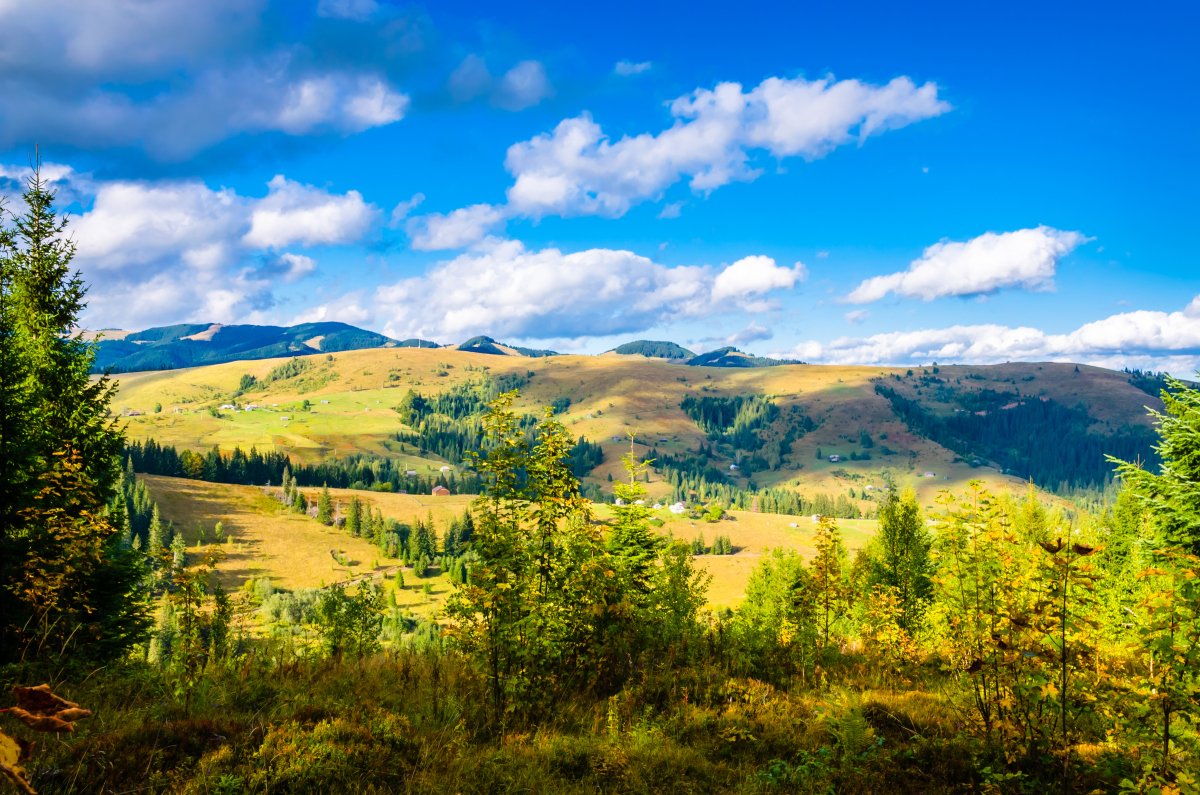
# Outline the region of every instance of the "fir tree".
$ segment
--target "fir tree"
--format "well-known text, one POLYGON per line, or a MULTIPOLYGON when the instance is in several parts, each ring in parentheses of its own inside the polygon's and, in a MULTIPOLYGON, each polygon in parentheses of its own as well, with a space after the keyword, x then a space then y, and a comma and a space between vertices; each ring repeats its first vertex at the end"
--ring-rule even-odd
POLYGON ((614 483, 615 494, 623 504, 613 507, 617 517, 607 545, 616 562, 625 585, 636 593, 646 593, 649 589, 653 566, 662 547, 662 540, 651 531, 649 526, 650 510, 647 506, 635 504, 647 493, 644 486, 637 478, 649 465, 639 461, 631 446, 631 451, 623 456, 623 465, 629 477, 629 483, 614 483))
POLYGON ((176 534, 171 543, 172 561, 173 567, 177 569, 182 568, 186 566, 187 557, 186 544, 182 534, 176 534))
POLYGON ((0 362, 0 520, 0 662, 35 653, 34 649, 68 648, 88 656, 111 658, 145 637, 151 622, 140 588, 143 578, 143 556, 121 546, 125 528, 105 515, 105 508, 114 497, 123 440, 117 417, 108 415, 115 385, 108 377, 90 378, 96 349, 76 331, 87 288, 71 264, 76 250, 54 208, 55 197, 36 162, 23 194, 24 212, 0 226, 0 362))
POLYGON ((327 483, 323 487, 318 504, 318 511, 317 520, 322 524, 327 526, 333 524, 333 506, 327 483))

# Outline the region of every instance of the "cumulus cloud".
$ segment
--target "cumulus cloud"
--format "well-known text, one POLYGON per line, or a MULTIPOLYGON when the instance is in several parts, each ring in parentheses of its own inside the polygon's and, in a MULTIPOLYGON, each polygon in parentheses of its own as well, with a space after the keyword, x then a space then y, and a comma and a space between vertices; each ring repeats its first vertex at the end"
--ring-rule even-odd
POLYGON ((352 190, 339 196, 288 180, 279 174, 268 183, 269 191, 267 197, 255 203, 250 219, 250 228, 241 242, 252 248, 282 248, 298 242, 308 246, 322 244, 338 244, 358 239, 377 221, 379 210, 364 201, 360 193, 352 190))
MULTIPOLYGON (((422 277, 408 278, 378 289, 372 303, 386 320, 385 334, 459 339, 482 333, 522 339, 575 339, 641 331, 672 320, 706 317, 744 309, 746 297, 788 285, 776 278, 774 288, 761 280, 750 286, 740 280, 747 267, 736 263, 720 272, 708 266, 667 267, 628 251, 597 248, 568 254, 554 248, 530 252, 519 241, 504 241, 493 244, 489 250, 466 253, 435 267, 422 277), (733 269, 736 289, 717 288, 719 278, 733 269)), ((742 333, 763 335, 768 330, 753 324, 742 333)))
POLYGON ((448 214, 433 213, 409 220, 406 229, 413 248, 420 250, 440 250, 465 247, 480 242, 496 227, 505 221, 505 216, 501 209, 485 204, 481 204, 456 210, 448 214))
POLYGON ((774 259, 759 255, 746 257, 735 262, 719 274, 714 282, 712 294, 715 301, 731 297, 742 298, 752 295, 763 294, 776 289, 791 289, 797 281, 807 280, 807 268, 799 261, 791 268, 777 266, 774 259))
POLYGON ((1003 288, 1019 287, 1031 291, 1049 291, 1054 289, 1053 279, 1061 259, 1089 239, 1079 232, 1063 231, 1044 226, 1002 233, 989 232, 965 242, 942 241, 925 249, 923 256, 912 263, 907 271, 867 279, 847 296, 847 301, 859 304, 877 301, 890 293, 906 298, 918 298, 928 301, 943 297, 991 294, 1003 288))
MULTIPOLYGON (((669 103, 675 124, 658 134, 645 133, 612 142, 588 113, 562 121, 550 132, 513 145, 507 150, 505 167, 515 180, 506 192, 507 204, 493 208, 505 217, 583 216, 622 217, 635 203, 659 199, 667 188, 686 178, 694 192, 706 193, 734 181, 751 181, 762 173, 750 160, 760 150, 777 159, 798 156, 810 161, 824 156, 838 146, 853 143, 861 145, 870 137, 948 112, 951 105, 938 98, 938 87, 932 82, 919 86, 902 76, 882 86, 829 77, 816 80, 769 78, 747 93, 738 83, 720 83, 714 90, 698 89, 669 103)), ((463 100, 494 90, 482 60, 469 55, 450 78, 450 92, 463 100)), ((538 80, 521 80, 537 86, 538 80)))
POLYGON ((465 102, 486 95, 492 105, 510 111, 519 111, 533 106, 555 94, 543 64, 534 60, 526 60, 515 65, 499 79, 494 78, 487 67, 484 58, 470 53, 451 74, 447 82, 447 88, 456 102, 465 102))
POLYGON ((1173 313, 1143 310, 1118 314, 1086 324, 1067 334, 1048 334, 1036 328, 995 325, 959 325, 947 328, 883 333, 864 338, 843 337, 828 343, 805 342, 777 355, 798 357, 808 361, 836 364, 909 364, 933 361, 983 363, 1014 361, 1083 361, 1110 367, 1169 367, 1181 373, 1200 365, 1200 295, 1184 309, 1173 313))
POLYGON ((615 73, 622 76, 629 76, 641 73, 649 70, 652 66, 651 62, 634 63, 627 60, 622 60, 617 63, 614 69, 615 73))
MULTIPOLYGON (((399 121, 406 113, 410 98, 392 84, 386 73, 386 59, 375 55, 388 46, 400 52, 412 47, 413 31, 402 25, 383 26, 378 33, 367 27, 331 47, 346 49, 324 65, 301 40, 274 40, 263 29, 266 0, 218 0, 202 3, 168 0, 144 4, 113 0, 17 0, 0 4, 0 117, 0 147, 34 140, 89 149, 140 146, 157 160, 181 161, 208 147, 243 133, 280 133, 291 136, 350 134, 399 121)), ((372 0, 322 0, 317 9, 319 15, 359 20, 379 9, 372 0)))
POLYGON ((938 98, 938 87, 931 82, 919 87, 905 76, 879 87, 854 80, 835 81, 832 77, 816 80, 769 78, 747 93, 736 83, 721 83, 714 90, 699 89, 669 104, 676 123, 657 135, 647 133, 611 142, 588 113, 559 123, 553 131, 509 147, 505 167, 515 178, 507 199, 517 213, 535 218, 548 214, 622 216, 633 204, 650 199, 681 179, 690 178, 691 189, 704 193, 734 181, 751 181, 762 172, 750 166, 752 150, 764 150, 776 159, 799 156, 812 161, 851 141, 861 144, 869 137, 947 112, 951 106, 938 98))
POLYGON ((87 184, 91 208, 72 221, 69 228, 78 247, 77 263, 91 286, 86 323, 95 326, 135 327, 188 320, 234 321, 260 317, 275 304, 274 288, 300 281, 316 271, 314 258, 282 249, 291 245, 309 246, 352 242, 368 232, 380 213, 355 192, 340 195, 278 177, 272 180, 266 198, 244 197, 229 189, 213 189, 197 181, 116 181, 87 184))

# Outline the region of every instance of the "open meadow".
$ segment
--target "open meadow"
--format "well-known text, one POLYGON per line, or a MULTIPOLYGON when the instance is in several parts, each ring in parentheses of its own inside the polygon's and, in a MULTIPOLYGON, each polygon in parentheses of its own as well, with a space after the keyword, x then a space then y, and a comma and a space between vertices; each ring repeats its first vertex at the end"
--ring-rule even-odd
MULTIPOLYGON (((213 544, 213 526, 221 521, 228 542, 221 545, 224 555, 215 575, 227 589, 241 588, 248 579, 269 578, 277 589, 313 588, 370 577, 394 587, 396 570, 403 570, 407 587, 396 592, 398 604, 420 615, 436 615, 452 588, 444 572, 418 581, 399 559, 384 557, 375 544, 291 512, 259 488, 150 475, 143 476, 165 519, 172 520, 192 551, 200 539, 197 525, 205 527, 204 544, 213 544), (337 563, 330 550, 349 557, 348 566, 337 563), (420 590, 428 582, 434 591, 427 598, 420 590)), ((745 584, 762 554, 774 548, 793 549, 808 558, 813 556, 812 534, 815 527, 810 517, 731 511, 720 521, 691 520, 663 510, 653 512, 664 524, 654 532, 689 542, 701 534, 709 547, 717 534, 731 538, 735 554, 696 556, 695 564, 713 575, 707 601, 714 607, 735 607, 744 597, 745 584)), ((409 524, 432 515, 434 525, 442 535, 450 519, 461 514, 474 498, 463 494, 441 497, 329 489, 335 503, 345 504, 353 494, 385 517, 409 524)), ((860 519, 838 521, 848 552, 864 547, 875 533, 876 521, 860 519)), ((612 508, 597 504, 595 517, 605 525, 612 521, 612 508)), ((305 488, 301 490, 314 502, 320 490, 305 488)))

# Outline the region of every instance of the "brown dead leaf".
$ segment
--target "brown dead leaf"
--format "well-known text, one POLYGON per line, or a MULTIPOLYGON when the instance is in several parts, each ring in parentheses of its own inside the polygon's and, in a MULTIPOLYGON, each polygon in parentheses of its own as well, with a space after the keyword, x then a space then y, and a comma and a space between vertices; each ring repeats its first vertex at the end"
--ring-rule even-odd
POLYGON ((13 693, 18 705, 7 711, 35 731, 57 733, 74 731, 73 721, 92 716, 90 711, 79 707, 77 703, 68 701, 55 695, 47 684, 34 687, 13 687, 13 693))

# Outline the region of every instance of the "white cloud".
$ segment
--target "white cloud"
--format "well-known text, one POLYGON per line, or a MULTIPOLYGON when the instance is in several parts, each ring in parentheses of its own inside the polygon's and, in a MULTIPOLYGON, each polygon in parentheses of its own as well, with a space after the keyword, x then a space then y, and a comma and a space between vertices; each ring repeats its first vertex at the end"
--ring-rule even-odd
POLYGON ((718 275, 713 286, 713 299, 718 301, 729 297, 742 298, 752 295, 765 293, 775 289, 791 289, 797 281, 804 281, 807 277, 807 268, 798 261, 793 268, 779 267, 772 258, 759 255, 746 257, 735 262, 718 275))
POLYGON ((213 190, 199 182, 164 181, 156 183, 112 182, 100 185, 91 209, 72 222, 80 260, 92 268, 110 270, 157 265, 165 260, 174 260, 200 270, 216 270, 227 264, 247 223, 247 201, 228 189, 213 190))
POLYGON ((482 241, 492 229, 504 222, 505 216, 501 209, 485 204, 481 204, 456 210, 446 215, 433 213, 409 220, 406 229, 413 248, 420 250, 440 250, 465 247, 482 241))
MULTIPOLYGON (((713 268, 700 266, 667 267, 625 250, 593 249, 567 254, 553 248, 529 252, 519 241, 495 242, 490 250, 468 253, 434 267, 424 277, 406 278, 391 286, 378 288, 372 303, 387 320, 385 332, 392 336, 420 336, 456 340, 482 333, 516 339, 574 339, 640 331, 677 319, 698 318, 737 311, 743 307, 735 299, 771 289, 767 284, 741 285, 733 292, 716 290, 719 276, 713 268)), ((764 340, 767 330, 753 323, 746 332, 764 340)))
POLYGON ((859 309, 845 313, 844 318, 849 324, 854 325, 861 323, 870 317, 871 313, 867 310, 859 309))
MULTIPOLYGON (((77 263, 90 285, 86 322, 93 326, 139 327, 192 320, 225 322, 262 320, 275 302, 274 289, 280 285, 298 282, 316 272, 316 261, 310 257, 282 250, 285 246, 348 243, 369 232, 380 212, 354 191, 340 196, 279 177, 272 179, 267 197, 257 199, 241 196, 229 189, 212 189, 197 181, 93 182, 84 177, 73 189, 89 196, 91 207, 68 226, 78 247, 77 263)), ((71 186, 71 174, 62 179, 71 186)))
POLYGON ((919 87, 903 76, 879 87, 854 80, 838 81, 770 78, 746 93, 738 83, 722 83, 712 90, 699 89, 669 104, 676 124, 657 135, 643 134, 611 142, 588 114, 560 122, 552 132, 509 147, 505 165, 515 180, 507 195, 514 212, 533 217, 555 214, 618 217, 636 203, 653 198, 685 176, 696 192, 707 192, 731 182, 752 180, 762 172, 750 166, 751 151, 761 149, 778 159, 793 156, 816 160, 840 145, 857 141, 860 145, 871 136, 947 112, 951 106, 937 98, 938 88, 931 82, 919 87))
POLYGON ((1088 239, 1082 233, 1061 231, 1045 226, 1033 228, 1001 233, 989 232, 965 242, 942 241, 927 248, 920 259, 913 262, 907 271, 866 279, 846 297, 849 302, 862 304, 879 300, 891 292, 903 298, 919 298, 926 301, 949 296, 989 295, 1003 288, 1018 287, 1032 291, 1054 290, 1053 278, 1060 260, 1088 239))
POLYGON ((627 60, 622 60, 617 63, 614 69, 615 73, 622 76, 629 76, 641 73, 650 69, 653 63, 649 62, 634 63, 627 60))
POLYGON ((983 364, 1010 361, 1080 361, 1116 368, 1127 366, 1165 368, 1181 374, 1200 366, 1200 295, 1183 310, 1170 313, 1144 310, 1118 314, 1086 324, 1068 334, 1048 334, 1036 328, 979 325, 883 333, 864 338, 843 337, 826 344, 813 341, 801 343, 791 350, 776 353, 815 362, 838 364, 867 364, 880 363, 909 364, 933 361, 983 364))
POLYGON ((307 256, 286 252, 279 257, 280 264, 283 266, 282 273, 285 282, 291 284, 316 272, 316 261, 307 256))
POLYGON ((343 243, 359 239, 377 221, 379 209, 363 201, 361 194, 353 190, 339 196, 289 180, 278 174, 269 183, 269 195, 256 203, 250 219, 251 225, 242 242, 252 248, 281 248, 297 243, 310 245, 343 243))
POLYGON ((554 95, 554 91, 547 77, 544 66, 539 61, 528 60, 519 63, 507 72, 497 84, 492 95, 491 102, 498 107, 512 111, 518 111, 533 106, 554 95))
POLYGON ((506 110, 517 111, 533 106, 554 95, 554 90, 547 77, 544 65, 537 61, 529 60, 518 63, 497 81, 490 73, 483 58, 470 53, 451 74, 447 82, 447 88, 456 102, 465 102, 487 94, 491 104, 506 110))
POLYGON ((418 192, 412 196, 409 200, 399 202, 393 209, 391 213, 391 222, 390 224, 393 228, 406 218, 418 206, 424 201, 426 197, 423 193, 418 192))
MULTIPOLYGON (((553 131, 509 147, 504 166, 515 178, 507 193, 507 206, 492 206, 497 218, 596 215, 611 218, 623 216, 635 203, 659 199, 666 189, 687 176, 694 191, 706 193, 733 181, 753 181, 762 171, 749 165, 754 150, 763 150, 777 159, 798 155, 808 160, 820 158, 836 147, 855 141, 861 146, 868 137, 948 112, 951 106, 938 98, 938 87, 932 82, 919 87, 905 76, 881 86, 830 78, 816 80, 769 78, 747 93, 736 83, 721 83, 714 90, 699 89, 669 103, 675 124, 657 135, 647 133, 611 142, 588 113, 561 121, 553 131)), ((463 60, 448 83, 452 94, 464 101, 490 90, 490 78, 481 59, 472 55, 463 60)), ((485 233, 477 230, 471 235, 447 235, 446 241, 462 241, 446 247, 468 245, 485 233)), ((424 246, 430 250, 440 245, 435 236, 426 236, 424 246)), ((432 225, 453 214, 429 220, 432 225)), ((538 80, 521 80, 536 88, 538 80)), ((673 217, 666 207, 662 217, 673 217)))
MULTIPOLYGON (((35 140, 84 148, 141 147, 156 160, 181 161, 206 148, 243 133, 279 132, 291 136, 354 133, 400 120, 408 109, 409 97, 390 84, 379 63, 363 49, 340 42, 331 48, 348 50, 326 60, 300 41, 277 42, 262 33, 266 0, 215 0, 211 2, 100 0, 9 0, 0 3, 0 118, 0 148, 35 140)), ((373 0, 323 0, 317 10, 323 15, 349 18, 366 12, 373 0)), ((376 31, 375 40, 391 35, 376 31)))

